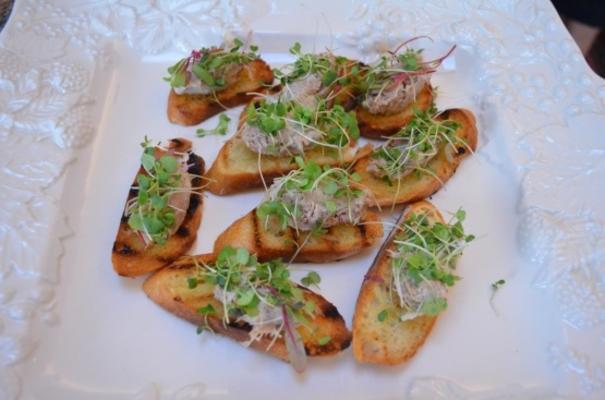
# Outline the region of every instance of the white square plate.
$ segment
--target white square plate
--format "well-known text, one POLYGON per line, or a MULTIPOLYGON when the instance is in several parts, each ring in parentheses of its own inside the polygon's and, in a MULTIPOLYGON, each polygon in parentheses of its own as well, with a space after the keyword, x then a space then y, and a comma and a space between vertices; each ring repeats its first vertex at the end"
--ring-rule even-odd
MULTIPOLYGON (((2 149, 0 236, 0 399, 93 399, 330 398, 365 399, 602 397, 605 388, 603 330, 605 319, 605 208, 600 201, 605 193, 605 138, 597 129, 605 126, 604 83, 588 70, 548 2, 471 2, 437 1, 402 4, 395 2, 245 2, 234 6, 226 2, 113 2, 108 6, 84 3, 32 6, 28 1, 18 5, 2 37, 0 52, 0 141, 2 149), (287 364, 245 348, 226 338, 195 334, 195 327, 160 309, 143 295, 140 279, 120 279, 111 269, 110 254, 127 190, 139 162, 141 140, 145 134, 155 140, 187 136, 209 167, 226 137, 195 138, 195 128, 170 125, 165 116, 168 87, 162 79, 167 67, 193 47, 218 43, 224 33, 250 30, 268 63, 276 66, 292 60, 287 50, 294 41, 301 41, 304 50, 332 48, 338 53, 368 60, 380 49, 417 34, 430 34, 436 42, 418 42, 432 52, 456 42, 457 50, 433 77, 439 108, 460 107, 470 108, 479 120, 479 149, 431 201, 446 214, 462 207, 467 211, 466 229, 477 236, 459 263, 460 282, 451 290, 448 308, 415 358, 405 365, 389 368, 356 365, 350 350, 330 359, 312 361, 304 375, 297 375, 287 364), (491 282, 506 278, 507 284, 492 298, 491 282)), ((338 307, 350 327, 359 286, 379 247, 332 265, 293 265, 295 278, 312 268, 322 276, 321 293, 338 307)), ((209 252, 217 235, 261 200, 262 190, 223 198, 206 193, 202 223, 193 253, 209 252)), ((231 135, 242 107, 229 110, 231 135)), ((402 208, 382 212, 386 221, 393 221, 402 208)), ((215 127, 218 116, 200 126, 215 127)))

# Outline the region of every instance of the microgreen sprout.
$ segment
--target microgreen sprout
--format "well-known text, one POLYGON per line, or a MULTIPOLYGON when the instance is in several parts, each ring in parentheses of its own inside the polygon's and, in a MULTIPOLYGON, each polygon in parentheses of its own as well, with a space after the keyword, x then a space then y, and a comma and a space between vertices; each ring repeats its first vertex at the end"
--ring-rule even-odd
MULTIPOLYGON (((208 331, 213 332, 213 331, 208 320, 209 317, 217 315, 217 311, 212 304, 209 303, 204 306, 197 309, 197 313, 204 317, 204 323, 198 326, 197 333, 200 334, 204 331, 208 331)), ((190 282, 193 278, 189 278, 188 282, 190 282)), ((195 288, 190 285, 189 286, 190 289, 195 288)), ((196 284, 195 286, 197 286, 197 282, 196 284)))
POLYGON ((247 116, 246 123, 257 127, 264 133, 274 138, 279 136, 280 132, 287 127, 299 135, 303 136, 315 145, 338 148, 345 146, 359 138, 359 130, 355 116, 352 112, 346 112, 343 107, 338 105, 328 109, 326 100, 322 100, 312 109, 295 101, 281 102, 269 102, 262 100, 255 104, 250 104, 246 110, 247 116), (319 138, 313 139, 305 132, 312 131, 314 136, 319 138))
POLYGON ((413 119, 397 133, 390 138, 372 153, 371 172, 376 175, 391 182, 409 174, 414 171, 427 172, 425 165, 438 154, 443 145, 450 146, 452 151, 457 152, 458 145, 469 146, 455 134, 460 125, 456 122, 448 119, 440 119, 434 106, 425 111, 415 109, 413 119))
POLYGON ((413 213, 408 216, 401 228, 401 233, 397 234, 393 242, 395 247, 390 253, 392 272, 392 277, 390 285, 393 302, 403 310, 402 319, 412 318, 419 315, 436 315, 447 307, 447 302, 445 298, 446 288, 454 285, 456 281, 460 279, 454 272, 456 262, 465 247, 470 241, 474 240, 474 236, 465 234, 462 224, 466 216, 465 211, 459 209, 448 223, 432 222, 427 213, 413 213))
POLYGON ((491 284, 492 289, 494 292, 496 291, 506 283, 507 282, 503 279, 501 279, 491 284))
POLYGON ((303 53, 301 44, 297 41, 289 50, 291 54, 297 57, 296 61, 292 64, 283 69, 275 69, 274 74, 280 81, 282 85, 286 85, 306 76, 310 74, 316 74, 321 78, 322 86, 327 87, 334 85, 346 85, 351 83, 351 77, 359 75, 359 67, 345 73, 343 73, 346 68, 351 62, 345 57, 336 56, 329 52, 319 54, 309 53, 303 53))
POLYGON ((294 96, 301 96, 301 91, 305 94, 301 97, 311 102, 310 97, 320 97, 326 100, 331 104, 332 100, 336 100, 337 105, 342 100, 346 101, 352 100, 357 93, 357 84, 361 79, 361 65, 357 62, 334 54, 328 50, 320 54, 308 53, 303 53, 300 43, 296 42, 290 49, 290 53, 297 57, 294 63, 286 65, 278 69, 274 69, 274 76, 279 80, 283 94, 287 97, 294 96), (340 99, 337 98, 343 94, 347 95, 340 99))
POLYGON ((391 90, 396 86, 401 84, 405 85, 409 83, 414 79, 425 77, 436 71, 440 64, 452 53, 456 46, 455 45, 443 56, 433 60, 424 61, 422 55, 424 49, 415 49, 407 47, 410 42, 419 38, 413 38, 401 44, 394 50, 382 54, 378 61, 363 68, 363 80, 360 84, 360 89, 364 92, 380 92, 391 90), (401 53, 400 49, 405 49, 401 53))
POLYGON ((320 282, 321 281, 320 277, 318 273, 314 271, 310 271, 306 276, 301 279, 301 283, 305 286, 309 287, 314 285, 317 286, 320 282))
POLYGON ((152 243, 164 244, 168 238, 171 230, 176 225, 175 206, 170 204, 171 196, 184 190, 182 186, 182 173, 179 169, 181 165, 176 156, 169 151, 163 150, 154 146, 145 137, 145 141, 141 144, 143 151, 141 158, 142 171, 136 177, 136 188, 137 196, 128 201, 125 214, 128 218, 128 224, 130 228, 140 234, 146 244, 152 243))
MULTIPOLYGON (((305 356, 303 346, 296 326, 309 327, 309 321, 317 313, 316 304, 305 296, 304 289, 291 280, 288 268, 281 260, 259 262, 255 255, 249 253, 246 249, 226 247, 218 255, 214 263, 201 263, 195 261, 198 267, 195 277, 190 277, 187 283, 190 288, 202 284, 214 285, 214 296, 221 304, 222 310, 215 310, 210 303, 198 310, 204 316, 212 315, 222 319, 225 326, 235 323, 249 323, 253 328, 250 332, 250 343, 268 334, 275 340, 280 337, 292 341, 288 346, 289 352, 293 345, 291 357, 305 356), (196 280, 195 286, 190 282, 196 280)), ((302 280, 316 284, 320 282, 319 274, 312 272, 302 280)), ((292 363, 303 362, 299 358, 292 363)))
MULTIPOLYGON (((189 288, 191 279, 195 279, 198 283, 211 284, 220 288, 221 297, 217 300, 221 302, 223 308, 222 313, 223 322, 227 324, 245 315, 252 317, 258 316, 262 305, 275 308, 284 305, 292 312, 304 319, 305 314, 305 304, 309 301, 305 299, 303 290, 291 280, 288 268, 280 259, 267 262, 259 262, 256 257, 243 248, 236 248, 226 247, 219 254, 215 262, 207 264, 198 264, 199 268, 197 276, 188 280, 189 288)), ((319 276, 316 272, 312 274, 313 278, 305 277, 319 284, 319 276)))
POLYGON ((163 79, 170 83, 172 88, 179 88, 187 86, 193 75, 210 88, 213 92, 225 89, 229 83, 226 78, 227 69, 233 66, 240 66, 258 58, 258 47, 251 45, 247 50, 242 40, 236 38, 229 49, 217 48, 218 47, 202 48, 191 52, 190 56, 182 59, 172 66, 168 68, 168 76, 163 79))
POLYGON ((219 114, 219 121, 216 127, 212 129, 206 129, 200 128, 196 130, 196 135, 199 137, 203 137, 213 135, 218 135, 222 136, 226 135, 227 131, 228 131, 229 123, 232 120, 225 114, 219 114))
POLYGON ((318 343, 320 346, 324 346, 331 342, 332 338, 331 336, 327 335, 325 336, 323 336, 318 339, 318 343))
POLYGON ((496 315, 498 316, 499 314, 494 305, 494 299, 496 294, 500 288, 506 284, 506 280, 502 279, 499 279, 491 284, 491 293, 489 301, 491 307, 496 315))
POLYGON ((291 172, 284 177, 275 180, 268 192, 267 199, 257 209, 257 216, 268 225, 271 218, 275 218, 280 231, 290 225, 298 230, 321 232, 323 228, 338 223, 355 223, 365 203, 365 192, 353 184, 361 179, 357 173, 351 174, 344 169, 326 166, 322 168, 313 161, 305 163, 301 157, 294 157, 300 168, 291 172))

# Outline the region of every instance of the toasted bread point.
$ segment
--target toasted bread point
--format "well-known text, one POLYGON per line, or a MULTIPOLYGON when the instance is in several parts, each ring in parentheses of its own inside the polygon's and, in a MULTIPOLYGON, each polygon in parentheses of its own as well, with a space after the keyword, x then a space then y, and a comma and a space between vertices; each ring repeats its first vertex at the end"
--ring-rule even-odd
POLYGON ((315 236, 307 232, 298 232, 294 229, 289 227, 283 232, 275 233, 270 229, 265 229, 265 222, 257 217, 256 208, 235 222, 219 235, 214 245, 214 253, 217 253, 226 246, 246 248, 250 252, 256 255, 261 262, 279 258, 289 262, 295 254, 294 262, 307 262, 324 263, 343 259, 358 253, 364 249, 372 246, 383 238, 383 230, 380 218, 376 213, 367 212, 359 225, 341 224, 328 228, 326 233, 315 236), (302 246, 301 251, 296 251, 302 246))
MULTIPOLYGON (((392 276, 390 259, 387 251, 395 248, 392 242, 394 236, 393 232, 379 252, 362 285, 356 306, 353 322, 353 338, 352 345, 354 356, 359 363, 367 363, 393 365, 402 363, 414 356, 431 331, 437 317, 421 316, 411 320, 401 321, 396 317, 390 316, 379 322, 378 315, 385 310, 395 312, 395 307, 390 300, 389 285, 392 276)), ((402 221, 411 213, 427 213, 431 219, 444 222, 440 213, 433 205, 425 201, 412 204, 405 212, 402 221)))
MULTIPOLYGON (((215 332, 229 337, 239 342, 244 342, 248 340, 250 325, 243 323, 231 323, 223 326, 222 315, 204 317, 196 311, 200 308, 212 303, 215 310, 222 312, 222 305, 214 297, 211 286, 201 284, 193 290, 188 287, 187 278, 195 276, 196 270, 192 257, 182 257, 179 261, 168 267, 161 270, 150 276, 144 284, 143 289, 150 299, 168 311, 199 326, 206 324, 215 332)), ((308 356, 326 356, 333 355, 349 347, 351 339, 351 335, 336 307, 321 296, 303 287, 305 298, 315 301, 317 313, 310 322, 311 330, 302 327, 298 328, 308 356), (323 346, 318 343, 319 338, 330 336, 331 340, 323 346)), ((259 340, 251 343, 250 347, 265 352, 288 362, 288 353, 283 338, 278 338, 271 347, 271 337, 264 337, 259 340)), ((198 263, 211 263, 216 259, 212 253, 195 257, 198 263)))
POLYGON ((362 136, 374 139, 380 139, 395 134, 413 118, 415 108, 423 111, 429 109, 433 101, 433 90, 428 83, 417 95, 415 101, 396 114, 373 114, 360 104, 356 109, 356 115, 359 126, 360 132, 362 136))
MULTIPOLYGON (((233 138, 229 139, 221 149, 206 176, 208 180, 207 190, 217 195, 226 195, 241 192, 249 189, 263 187, 263 180, 267 186, 271 184, 274 178, 285 175, 291 171, 299 168, 293 157, 260 156, 249 149, 237 133, 233 138)), ((314 148, 305 153, 305 159, 314 161, 321 166, 339 166, 352 163, 357 159, 372 152, 369 145, 359 149, 351 146, 343 148, 340 153, 336 149, 314 148)))
MULTIPOLYGON (((114 269, 119 275, 132 277, 145 274, 154 271, 170 263, 187 252, 195 241, 202 217, 202 195, 191 193, 189 205, 184 221, 176 232, 163 245, 157 244, 151 244, 146 247, 139 235, 128 226, 128 219, 123 215, 112 250, 112 262, 114 269)), ((200 187, 202 183, 200 177, 204 172, 204 160, 191 152, 188 162, 190 166, 188 172, 197 176, 192 179, 192 187, 200 187)), ((128 197, 128 201, 137 195, 136 189, 131 188, 128 197)))
POLYGON ((478 136, 474 115, 469 111, 462 109, 451 109, 442 113, 440 118, 453 120, 459 123, 460 127, 455 133, 466 145, 459 144, 456 151, 449 160, 446 151, 448 144, 443 144, 438 153, 428 164, 424 169, 431 170, 433 174, 426 172, 412 173, 397 180, 389 183, 372 175, 367 169, 371 161, 370 156, 362 158, 355 164, 354 169, 361 177, 360 184, 368 189, 373 193, 376 205, 381 206, 409 203, 426 198, 436 192, 451 178, 462 161, 471 154, 471 150, 476 151, 478 136))
POLYGON ((237 82, 223 90, 216 92, 215 95, 189 94, 178 95, 171 89, 168 100, 167 114, 170 122, 186 126, 195 125, 217 114, 225 109, 245 104, 258 95, 250 93, 263 91, 266 85, 270 85, 273 81, 273 74, 271 68, 263 61, 258 59, 250 62, 239 73, 237 82))

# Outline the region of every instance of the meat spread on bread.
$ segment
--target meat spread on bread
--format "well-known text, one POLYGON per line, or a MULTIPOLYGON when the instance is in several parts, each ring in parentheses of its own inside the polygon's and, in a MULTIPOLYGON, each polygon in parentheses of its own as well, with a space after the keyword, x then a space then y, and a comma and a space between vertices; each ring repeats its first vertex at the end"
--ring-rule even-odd
POLYGON ((145 283, 143 288, 149 298, 167 310, 197 325, 200 331, 208 331, 225 335, 247 346, 262 351, 291 363, 298 372, 304 371, 307 356, 328 356, 336 354, 350 346, 351 335, 336 307, 318 294, 310 290, 307 286, 319 284, 320 279, 317 273, 311 272, 304 277, 301 286, 290 279, 288 266, 279 260, 260 262, 245 249, 226 247, 217 254, 184 257, 170 266, 152 275, 145 283))
POLYGON ((256 46, 246 46, 240 39, 235 39, 234 43, 230 46, 202 48, 198 50, 193 50, 189 56, 180 60, 168 69, 168 76, 164 79, 169 82, 171 88, 168 100, 167 114, 170 122, 182 125, 195 125, 226 109, 246 103, 273 84, 273 74, 271 69, 260 57, 256 46))
POLYGON ((410 205, 397 223, 365 276, 358 298, 353 319, 353 353, 359 363, 395 365, 409 360, 426 340, 439 314, 447 308, 447 291, 460 279, 455 268, 465 246, 475 238, 465 233, 462 224, 466 214, 459 209, 448 223, 430 202, 422 201, 410 205))
POLYGON ((146 140, 142 145, 143 149, 140 168, 130 189, 112 251, 112 261, 114 269, 119 275, 128 276, 142 275, 163 267, 186 253, 195 241, 200 224, 202 212, 202 198, 200 194, 205 162, 191 151, 191 142, 186 139, 178 138, 169 141, 167 147, 155 146, 146 140))

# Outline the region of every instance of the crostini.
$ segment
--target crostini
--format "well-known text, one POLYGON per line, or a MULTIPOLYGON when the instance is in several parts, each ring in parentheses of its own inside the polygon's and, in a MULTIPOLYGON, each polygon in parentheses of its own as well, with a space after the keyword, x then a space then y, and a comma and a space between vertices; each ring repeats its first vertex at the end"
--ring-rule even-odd
POLYGON ((438 316, 448 305, 446 297, 448 289, 460 279, 455 272, 456 263, 467 243, 475 237, 465 234, 462 224, 466 214, 460 209, 447 224, 437 209, 425 200, 408 206, 380 251, 364 279, 357 302, 353 322, 353 336, 352 345, 354 356, 359 363, 367 363, 393 365, 402 363, 414 356, 429 334, 438 316))
POLYGON ((168 76, 164 79, 169 82, 171 88, 168 99, 167 113, 169 121, 173 123, 188 126, 197 124, 228 108, 234 107, 248 102, 273 83, 273 73, 271 69, 258 55, 258 48, 254 46, 245 47, 241 40, 235 39, 233 45, 228 48, 210 47, 192 51, 191 55, 179 61, 168 69, 168 76))
POLYGON ((112 262, 114 269, 120 276, 137 276, 156 270, 170 263, 187 252, 196 239, 202 215, 202 198, 200 194, 204 169, 204 160, 191 152, 191 142, 185 139, 171 139, 166 147, 154 146, 146 139, 142 144, 143 152, 141 159, 141 166, 130 189, 112 251, 112 262))
POLYGON ((218 195, 226 195, 269 185, 274 178, 284 175, 297 168, 294 156, 300 156, 307 160, 312 160, 321 166, 341 166, 349 164, 370 151, 370 146, 360 149, 355 147, 359 133, 354 113, 345 111, 342 106, 336 105, 329 108, 326 99, 318 99, 315 104, 306 105, 296 100, 283 101, 280 97, 276 100, 263 98, 249 104, 240 117, 238 132, 224 144, 207 174, 209 191, 218 195))
POLYGON ((422 55, 422 51, 407 47, 408 41, 395 50, 383 54, 378 61, 365 67, 362 72, 363 78, 361 85, 362 89, 359 104, 356 108, 356 114, 362 136, 370 138, 379 139, 396 133, 414 117, 414 110, 426 111, 434 101, 434 93, 430 81, 430 77, 443 60, 451 54, 455 46, 444 56, 434 60, 425 60, 422 55), (399 50, 405 47, 405 51, 399 50))
POLYGON ((296 42, 290 49, 291 54, 297 57, 294 63, 285 65, 273 71, 280 84, 281 91, 274 96, 279 97, 284 101, 295 100, 309 107, 315 105, 317 99, 324 99, 330 108, 333 105, 340 105, 346 110, 352 109, 355 105, 359 90, 359 82, 361 81, 363 65, 357 61, 336 55, 329 51, 318 54, 302 52, 300 43, 296 42))
POLYGON ((299 373, 304 370, 307 356, 327 356, 336 354, 350 346, 351 335, 336 307, 318 294, 305 287, 320 282, 319 274, 312 272, 302 279, 303 286, 297 284, 290 279, 287 266, 279 260, 260 262, 246 250, 227 247, 216 255, 187 256, 148 278, 143 287, 149 298, 168 311, 197 325, 199 329, 225 335, 245 345, 290 362, 299 373))
POLYGON ((305 164, 301 158, 296 157, 300 169, 293 171, 284 177, 277 178, 267 192, 265 201, 255 209, 236 221, 217 238, 214 247, 215 252, 227 246, 240 247, 245 248, 262 260, 268 260, 279 257, 294 262, 312 262, 321 263, 344 259, 376 244, 384 236, 381 220, 377 214, 368 210, 368 205, 372 200, 368 194, 356 186, 357 175, 350 175, 345 169, 332 167, 321 167, 312 161, 305 164))
POLYGON ((353 169, 361 177, 360 183, 372 193, 376 205, 385 206, 408 203, 426 198, 437 191, 451 178, 462 161, 476 150, 478 137, 475 118, 470 111, 462 109, 452 109, 439 113, 433 107, 426 111, 415 110, 413 119, 403 128, 369 155, 358 160, 353 169))

